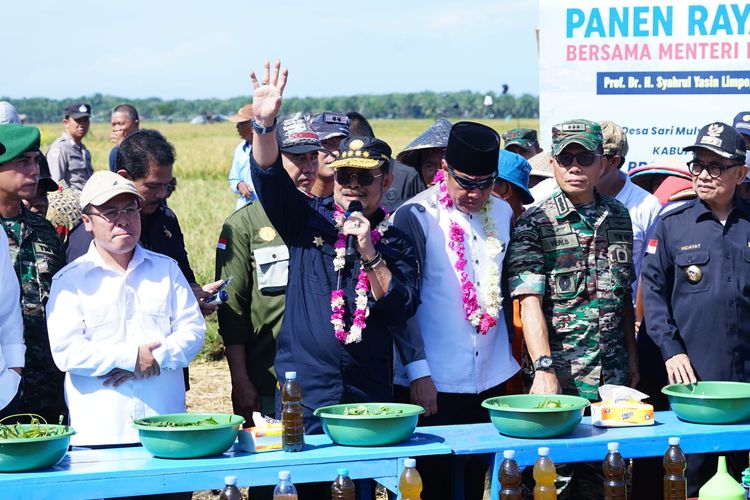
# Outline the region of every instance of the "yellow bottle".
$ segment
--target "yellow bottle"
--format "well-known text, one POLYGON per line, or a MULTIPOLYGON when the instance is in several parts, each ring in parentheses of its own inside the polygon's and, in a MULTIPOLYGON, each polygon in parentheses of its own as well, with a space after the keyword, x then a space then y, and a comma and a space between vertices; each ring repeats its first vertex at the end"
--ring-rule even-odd
POLYGON ((541 447, 537 450, 539 456, 533 468, 533 476, 535 481, 534 494, 534 500, 557 500, 557 495, 556 488, 554 484, 557 476, 555 466, 553 462, 549 457, 549 448, 545 447, 541 447))
POLYGON ((420 500, 423 486, 421 477, 416 468, 416 459, 408 458, 404 460, 404 469, 400 477, 399 484, 399 490, 402 500, 420 500))

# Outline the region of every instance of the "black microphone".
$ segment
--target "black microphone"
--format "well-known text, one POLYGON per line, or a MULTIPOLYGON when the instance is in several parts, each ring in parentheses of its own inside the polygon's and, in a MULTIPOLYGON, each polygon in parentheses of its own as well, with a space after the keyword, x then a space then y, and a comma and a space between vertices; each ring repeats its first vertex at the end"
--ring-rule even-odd
MULTIPOLYGON (((355 261, 358 255, 356 248, 356 241, 357 237, 354 235, 347 235, 346 243, 345 256, 345 261, 350 263, 355 261)), ((363 212, 363 206, 361 202, 357 200, 355 200, 350 203, 346 213, 346 218, 349 218, 353 212, 363 212)))

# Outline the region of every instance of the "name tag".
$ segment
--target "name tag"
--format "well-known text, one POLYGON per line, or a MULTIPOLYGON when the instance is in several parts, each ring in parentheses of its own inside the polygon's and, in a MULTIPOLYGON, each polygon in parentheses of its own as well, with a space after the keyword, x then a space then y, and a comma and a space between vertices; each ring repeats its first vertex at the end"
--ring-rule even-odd
POLYGON ((571 234, 548 238, 542 238, 542 245, 544 252, 559 250, 577 248, 579 247, 578 239, 575 234, 571 234))

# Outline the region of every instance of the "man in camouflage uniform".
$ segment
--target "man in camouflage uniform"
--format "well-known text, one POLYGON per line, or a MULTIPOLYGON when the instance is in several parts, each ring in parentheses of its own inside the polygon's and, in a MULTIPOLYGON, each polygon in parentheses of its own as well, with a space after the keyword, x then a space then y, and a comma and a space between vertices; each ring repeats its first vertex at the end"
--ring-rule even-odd
MULTIPOLYGON (((635 385, 638 378, 630 284, 633 279, 632 248, 632 227, 627 209, 620 202, 596 192, 595 185, 606 164, 603 157, 601 126, 586 120, 571 120, 553 127, 552 148, 552 165, 559 188, 548 198, 522 215, 513 231, 506 262, 511 296, 520 299, 524 337, 534 370, 530 393, 545 394, 563 393, 577 395, 593 400, 598 399, 598 387, 603 384, 635 385)), ((565 490, 572 498, 584 499, 602 488, 595 469, 584 465, 575 469, 575 478, 565 490)))
POLYGON ((64 374, 58 370, 51 356, 46 323, 45 307, 48 298, 52 277, 65 263, 63 246, 52 225, 40 215, 31 212, 22 203, 23 198, 33 197, 37 189, 40 132, 37 128, 18 125, 0 125, 0 143, 13 145, 0 158, 0 220, 8 239, 11 257, 21 288, 20 300, 23 318, 26 348, 26 362, 20 389, 20 410, 25 413, 38 413, 50 422, 57 422, 60 415, 67 416, 67 410, 64 399, 64 374))

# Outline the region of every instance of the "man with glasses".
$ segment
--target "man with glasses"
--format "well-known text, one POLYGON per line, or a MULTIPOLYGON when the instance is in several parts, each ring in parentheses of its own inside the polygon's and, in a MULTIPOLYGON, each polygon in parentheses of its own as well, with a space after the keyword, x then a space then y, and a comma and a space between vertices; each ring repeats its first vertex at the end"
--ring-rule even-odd
MULTIPOLYGON (((750 204, 735 195, 738 184, 742 183, 747 173, 745 143, 743 137, 729 124, 714 122, 700 129, 694 144, 682 149, 693 153, 693 158, 688 164, 697 198, 661 215, 649 240, 643 265, 642 282, 645 317, 649 335, 661 350, 670 383, 688 384, 703 380, 750 382, 750 355, 747 338, 750 333, 750 274, 747 270, 750 259, 750 204)), ((688 496, 696 496, 698 489, 716 468, 716 457, 689 456, 688 461, 688 496)), ((747 453, 729 461, 734 474, 739 474, 747 464, 747 453)))
MULTIPOLYGON (((209 295, 219 282, 207 284, 202 287, 198 284, 188 258, 183 235, 177 216, 165 203, 168 192, 168 187, 173 177, 173 165, 175 161, 175 149, 159 131, 148 129, 141 129, 126 137, 118 147, 116 163, 118 168, 117 174, 132 181, 143 198, 140 208, 141 227, 139 244, 144 248, 170 257, 175 260, 191 286, 197 298, 201 299, 209 295)), ((93 238, 92 232, 85 231, 84 224, 80 223, 70 232, 66 253, 68 262, 72 262, 77 258, 87 253, 93 238)), ((198 301, 205 315, 214 312, 218 307, 198 301)))
MULTIPOLYGON (((335 169, 333 200, 311 199, 298 190, 283 166, 274 129, 280 126, 276 121, 287 77, 277 61, 272 71, 267 62, 261 82, 252 72, 254 128, 253 149, 251 160, 254 184, 267 215, 289 249, 289 275, 284 316, 278 336, 275 370, 280 376, 289 371, 297 371, 304 396, 303 408, 306 433, 322 433, 321 422, 311 414, 315 408, 331 404, 384 401, 392 400, 391 379, 394 340, 401 356, 407 358, 420 349, 402 338, 405 321, 412 316, 419 301, 417 280, 418 272, 410 243, 403 233, 387 225, 387 215, 379 206, 392 180, 389 170, 391 150, 383 141, 369 137, 349 136, 340 143, 338 159, 330 165, 335 169), (352 250, 350 260, 346 255, 346 247, 352 250)), ((280 400, 277 396, 277 415, 280 411, 280 400)))
POLYGON ((141 202, 146 201, 132 182, 110 171, 99 171, 92 176, 82 190, 80 201, 86 230, 93 233, 94 240, 86 254, 58 272, 53 279, 47 310, 50 345, 55 363, 66 375, 65 392, 70 411, 70 419, 77 432, 70 442, 75 445, 106 445, 139 443, 137 430, 132 427, 132 420, 152 415, 185 412, 185 388, 182 371, 200 350, 205 335, 205 324, 195 297, 175 261, 163 255, 146 250, 139 245, 141 202))
MULTIPOLYGON (((273 369, 276 348, 276 340, 284 313, 289 267, 289 250, 258 201, 243 206, 226 219, 220 234, 216 251, 216 279, 233 278, 226 288, 229 298, 218 310, 219 332, 224 342, 232 381, 232 401, 234 413, 244 416, 248 425, 252 425, 252 412, 259 411, 271 416, 274 412, 274 397, 277 380, 273 369)), ((297 189, 309 198, 318 167, 318 152, 323 150, 316 134, 302 118, 284 120, 277 128, 277 137, 280 148, 283 167, 297 189)), ((249 109, 247 113, 252 114, 252 107, 248 104, 249 109)))
MULTIPOLYGON (((492 195, 497 176, 500 141, 499 135, 489 127, 474 122, 458 122, 450 128, 444 157, 441 161, 442 180, 396 212, 394 224, 413 240, 421 270, 421 302, 411 326, 421 331, 426 351, 426 362, 407 370, 398 362, 395 368, 396 393, 399 400, 421 404, 427 410, 420 419, 420 425, 466 424, 489 421, 488 413, 480 406, 483 399, 505 394, 505 382, 520 369, 512 356, 502 300, 502 266, 510 235, 512 209, 507 202, 492 195), (408 390, 409 381, 422 377, 430 392, 423 394, 408 390)), ((426 459, 429 463, 422 471, 425 478, 425 498, 439 498, 451 488, 449 460, 426 459)), ((485 467, 479 462, 467 464, 466 498, 482 498, 485 467)))
MULTIPOLYGON (((63 387, 64 375, 54 365, 50 349, 44 308, 48 298, 53 275, 65 265, 65 254, 61 241, 51 224, 41 215, 33 213, 22 204, 23 200, 34 197, 39 189, 39 154, 40 131, 35 127, 12 124, 0 125, 0 144, 6 145, 0 156, 0 221, 9 245, 11 260, 16 274, 12 277, 20 286, 21 294, 3 296, 3 300, 20 303, 23 320, 23 336, 26 346, 24 375, 20 385, 17 412, 41 414, 48 422, 57 423, 60 416, 67 416, 63 387)), ((0 248, 0 252, 5 252, 6 248, 0 248)))
MULTIPOLYGON (((603 384, 636 385, 638 376, 631 284, 634 278, 632 255, 632 224, 626 208, 619 202, 598 192, 595 188, 607 161, 603 156, 601 126, 597 123, 578 118, 555 125, 552 130, 551 165, 559 187, 552 195, 522 215, 513 230, 506 263, 511 296, 520 299, 524 337, 533 370, 530 394, 564 393, 581 396, 593 401, 598 400, 598 387, 603 384)), ((566 498, 586 499, 601 491, 601 464, 582 464, 567 472, 574 477, 565 490, 566 498)))

